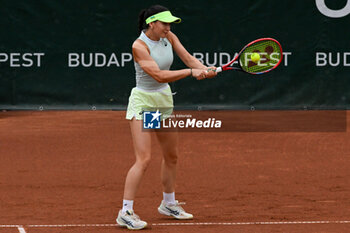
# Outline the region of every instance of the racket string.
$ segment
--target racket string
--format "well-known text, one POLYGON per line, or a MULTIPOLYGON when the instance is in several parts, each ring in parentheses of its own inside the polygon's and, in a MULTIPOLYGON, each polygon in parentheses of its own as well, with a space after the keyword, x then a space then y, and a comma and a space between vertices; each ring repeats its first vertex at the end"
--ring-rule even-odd
POLYGON ((253 44, 246 48, 241 55, 239 61, 242 68, 244 70, 250 73, 257 73, 266 71, 271 69, 278 63, 282 56, 281 55, 281 51, 279 45, 275 42, 270 40, 268 41, 261 41, 253 44), (264 59, 260 62, 255 63, 250 60, 250 54, 254 53, 256 52, 262 54, 262 56, 260 56, 264 59), (274 55, 272 60, 272 55, 274 55))

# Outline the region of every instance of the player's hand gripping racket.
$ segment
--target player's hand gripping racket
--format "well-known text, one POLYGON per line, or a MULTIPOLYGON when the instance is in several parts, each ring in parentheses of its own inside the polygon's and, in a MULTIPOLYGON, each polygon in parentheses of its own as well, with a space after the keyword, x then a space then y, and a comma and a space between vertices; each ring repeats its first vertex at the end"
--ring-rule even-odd
POLYGON ((220 72, 228 70, 234 70, 243 71, 252 74, 261 74, 266 73, 274 69, 281 63, 283 56, 282 48, 279 42, 272 38, 263 38, 253 41, 245 46, 235 58, 228 63, 216 69, 216 72, 220 72), (232 64, 236 61, 238 61, 237 64, 232 64))

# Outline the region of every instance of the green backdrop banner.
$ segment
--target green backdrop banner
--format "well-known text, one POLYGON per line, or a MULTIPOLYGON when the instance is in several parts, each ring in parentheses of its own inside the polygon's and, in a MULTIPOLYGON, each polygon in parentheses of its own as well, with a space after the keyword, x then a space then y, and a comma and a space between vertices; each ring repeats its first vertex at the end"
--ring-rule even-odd
MULTIPOLYGON (((172 30, 179 38, 188 51, 207 65, 219 66, 227 62, 247 43, 257 38, 272 37, 280 41, 284 50, 284 59, 280 67, 267 75, 253 76, 238 72, 222 72, 214 79, 198 81, 190 77, 170 84, 174 92, 178 92, 175 96, 175 105, 180 108, 277 109, 348 109, 350 105, 350 0, 319 0, 299 1, 291 0, 281 1, 277 0, 189 1, 180 0, 176 1, 160 1, 176 15, 182 18, 182 23, 172 26, 172 30)), ((135 74, 131 51, 132 42, 138 37, 137 22, 139 11, 159 2, 153 1, 82 0, 20 0, 14 1, 2 0, 0 11, 0 109, 84 109, 88 108, 107 109, 125 109, 130 91, 135 85, 135 74)), ((172 69, 187 68, 176 55, 172 69)))

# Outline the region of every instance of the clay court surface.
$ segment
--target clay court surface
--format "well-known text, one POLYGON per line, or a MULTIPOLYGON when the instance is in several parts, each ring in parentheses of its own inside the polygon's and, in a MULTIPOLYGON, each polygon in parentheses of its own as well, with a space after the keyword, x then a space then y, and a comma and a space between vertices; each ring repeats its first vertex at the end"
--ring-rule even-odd
MULTIPOLYGON (((322 130, 279 132, 249 132, 242 130, 219 132, 179 132, 180 142, 176 199, 187 203, 184 209, 194 214, 195 220, 183 221, 174 220, 158 214, 157 208, 162 198, 160 175, 161 154, 158 142, 153 137, 153 160, 145 175, 134 206, 135 210, 150 226, 143 231, 156 232, 338 232, 350 232, 350 155, 349 112, 347 114, 344 130, 322 130)), ((129 232, 125 229, 116 227, 115 218, 121 205, 125 175, 134 161, 133 149, 128 121, 124 119, 125 111, 44 111, 40 112, 24 111, 0 112, 0 233, 69 233, 82 232, 90 233, 129 232)))

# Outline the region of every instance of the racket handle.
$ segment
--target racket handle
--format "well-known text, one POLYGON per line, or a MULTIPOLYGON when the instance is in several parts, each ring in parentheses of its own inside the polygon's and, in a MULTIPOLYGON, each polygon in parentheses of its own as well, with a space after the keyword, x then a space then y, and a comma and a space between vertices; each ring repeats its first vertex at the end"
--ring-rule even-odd
POLYGON ((217 73, 222 72, 222 67, 218 67, 216 70, 217 73))

